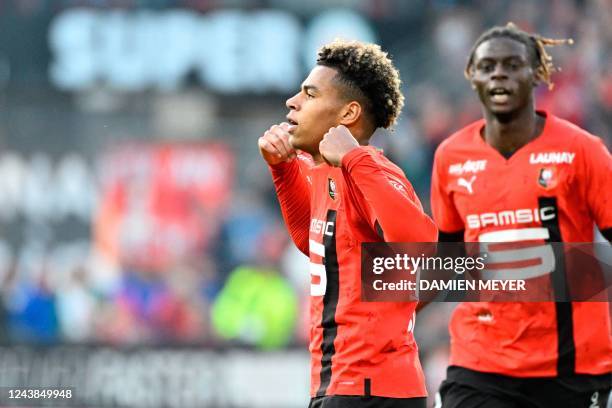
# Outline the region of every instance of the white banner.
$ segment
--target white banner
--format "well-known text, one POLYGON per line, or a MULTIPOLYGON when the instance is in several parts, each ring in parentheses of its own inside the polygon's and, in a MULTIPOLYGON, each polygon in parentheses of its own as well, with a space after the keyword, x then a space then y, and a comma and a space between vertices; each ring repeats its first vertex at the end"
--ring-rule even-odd
POLYGON ((0 347, 0 388, 68 388, 72 389, 73 400, 61 403, 66 406, 128 407, 213 407, 278 408, 307 407, 309 398, 309 357, 307 351, 260 352, 243 350, 211 350, 158 348, 118 349, 98 347, 63 346, 51 348, 0 347))

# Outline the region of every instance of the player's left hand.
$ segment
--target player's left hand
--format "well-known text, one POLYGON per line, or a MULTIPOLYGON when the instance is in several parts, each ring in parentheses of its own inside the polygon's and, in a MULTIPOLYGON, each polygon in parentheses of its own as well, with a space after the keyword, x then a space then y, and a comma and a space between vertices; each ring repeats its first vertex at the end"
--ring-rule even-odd
POLYGON ((346 154, 360 145, 346 126, 342 125, 330 128, 324 136, 319 145, 319 151, 323 158, 331 165, 336 167, 340 167, 344 156, 346 154))

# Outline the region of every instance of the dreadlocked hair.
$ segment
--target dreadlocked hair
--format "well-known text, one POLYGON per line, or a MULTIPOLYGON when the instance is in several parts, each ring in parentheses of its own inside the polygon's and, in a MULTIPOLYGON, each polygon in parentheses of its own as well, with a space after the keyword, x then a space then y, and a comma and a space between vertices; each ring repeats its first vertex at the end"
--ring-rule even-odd
POLYGON ((553 58, 546 52, 546 47, 555 46, 565 44, 573 44, 573 39, 557 39, 547 38, 539 35, 526 32, 517 27, 514 23, 510 22, 503 26, 496 26, 484 32, 475 43, 471 50, 470 55, 464 73, 465 77, 469 79, 473 69, 473 60, 475 52, 479 45, 488 40, 494 38, 508 38, 523 43, 527 48, 531 56, 531 62, 533 67, 536 71, 536 79, 547 84, 549 89, 553 89, 554 85, 551 78, 553 73, 562 70, 553 64, 553 58))
POLYGON ((360 101, 364 106, 364 111, 371 117, 376 128, 380 127, 387 128, 394 125, 404 104, 404 98, 400 89, 401 82, 398 71, 394 66, 387 53, 382 51, 379 45, 372 44, 355 41, 347 41, 337 40, 322 47, 318 53, 317 64, 335 69, 338 73, 337 79, 344 85, 348 97, 360 101))

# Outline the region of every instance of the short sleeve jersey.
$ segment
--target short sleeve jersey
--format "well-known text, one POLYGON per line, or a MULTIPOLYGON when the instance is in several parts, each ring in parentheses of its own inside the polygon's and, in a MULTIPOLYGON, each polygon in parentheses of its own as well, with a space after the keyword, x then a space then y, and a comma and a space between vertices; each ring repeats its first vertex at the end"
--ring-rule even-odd
MULTIPOLYGON (((602 230, 612 227, 612 157, 601 140, 572 124, 545 112, 538 112, 546 117, 543 133, 506 158, 485 142, 481 134, 484 124, 483 119, 471 124, 450 137, 439 146, 435 155, 431 196, 433 216, 441 232, 451 233, 463 230, 465 242, 510 242, 533 240, 543 240, 547 242, 593 242, 595 225, 602 230)), ((465 303, 458 305, 451 322, 451 364, 477 370, 521 377, 569 375, 574 373, 599 374, 612 372, 612 335, 609 303, 556 303, 465 303)))

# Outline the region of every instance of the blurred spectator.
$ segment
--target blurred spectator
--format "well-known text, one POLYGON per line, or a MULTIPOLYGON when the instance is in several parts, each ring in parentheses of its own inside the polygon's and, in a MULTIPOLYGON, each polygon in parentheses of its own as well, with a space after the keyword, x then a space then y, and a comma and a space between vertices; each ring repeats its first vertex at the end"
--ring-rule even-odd
POLYGON ((39 275, 38 279, 32 282, 22 281, 15 285, 9 299, 9 309, 8 313, 9 325, 11 336, 15 341, 38 343, 54 343, 60 339, 60 330, 56 306, 56 297, 49 287, 47 278, 44 273, 39 275))
POLYGON ((217 298, 212 310, 212 322, 215 329, 222 338, 229 340, 236 340, 243 344, 254 345, 260 348, 267 349, 278 348, 288 344, 293 336, 293 332, 297 318, 297 298, 291 286, 276 271, 264 268, 241 266, 234 270, 230 275, 224 287, 217 298))
POLYGON ((92 326, 97 302, 91 286, 87 279, 87 272, 85 268, 81 266, 73 269, 70 274, 66 283, 60 286, 57 292, 57 308, 62 334, 66 340, 75 342, 92 341, 92 326))

